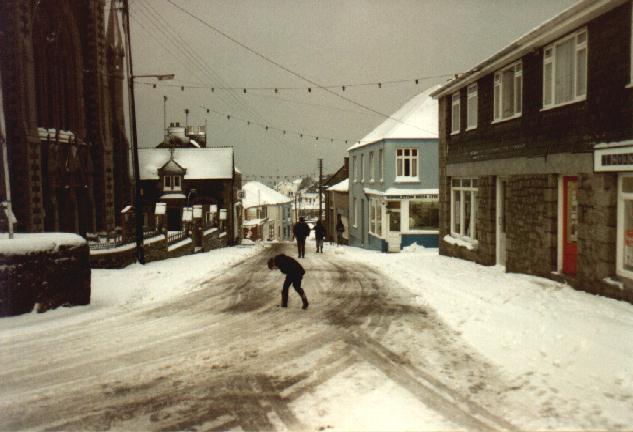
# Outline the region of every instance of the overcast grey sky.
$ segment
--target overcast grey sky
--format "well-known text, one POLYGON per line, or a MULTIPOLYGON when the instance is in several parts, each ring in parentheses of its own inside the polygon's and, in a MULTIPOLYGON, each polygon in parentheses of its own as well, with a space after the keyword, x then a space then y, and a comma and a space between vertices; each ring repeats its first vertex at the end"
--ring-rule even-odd
MULTIPOLYGON (((422 80, 415 86, 413 79, 463 72, 539 24, 573 4, 574 0, 199 0, 171 0, 176 4, 245 45, 294 72, 321 85, 348 85, 344 93, 339 87, 333 91, 383 114, 391 114, 412 97, 430 86, 447 81, 447 77, 422 80), (381 82, 411 78, 407 83, 378 86, 348 87, 352 84, 381 82)), ((236 164, 245 175, 299 175, 317 172, 317 158, 324 158, 324 172, 332 172, 341 165, 346 149, 383 121, 384 117, 319 89, 306 90, 313 86, 232 42, 164 0, 131 0, 131 25, 135 74, 176 73, 176 81, 159 83, 157 89, 142 84, 136 87, 140 147, 155 147, 163 138, 163 96, 167 95, 167 121, 185 122, 185 108, 190 109, 189 124, 208 124, 209 145, 236 147, 236 164), (242 90, 180 89, 162 84, 216 87, 301 87, 297 90, 248 90, 245 95, 242 90), (271 126, 269 130, 235 120, 235 117, 271 126), (234 117, 229 121, 225 115, 209 114, 201 106, 234 117), (310 137, 300 138, 294 131, 321 137, 317 140, 310 137), (351 140, 347 145, 341 140, 330 141, 330 137, 351 140), (272 127, 288 130, 285 135, 272 127)))

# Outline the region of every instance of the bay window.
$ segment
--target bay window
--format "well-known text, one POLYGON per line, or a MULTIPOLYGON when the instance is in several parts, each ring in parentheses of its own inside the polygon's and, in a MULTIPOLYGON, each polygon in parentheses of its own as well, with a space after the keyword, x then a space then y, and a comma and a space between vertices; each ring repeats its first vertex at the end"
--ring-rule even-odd
POLYGON ((478 119, 478 87, 477 83, 473 83, 467 87, 467 119, 466 123, 467 128, 466 130, 474 129, 477 127, 478 119))
POLYGON ((498 121, 518 117, 522 114, 522 63, 519 61, 494 74, 494 98, 493 103, 494 117, 494 121, 498 121))
POLYGON ((468 241, 476 241, 476 232, 478 180, 476 179, 465 178, 461 179, 451 179, 451 235, 468 241))
POLYGON ((417 180, 418 176, 418 153, 416 148, 399 148, 396 152, 396 181, 401 180, 417 180))
POLYGON ((370 232, 375 235, 380 237, 382 234, 382 209, 381 204, 379 199, 370 198, 369 202, 370 210, 370 232))
POLYGON ((456 134, 460 132, 460 92, 458 91, 452 95, 451 114, 451 134, 456 134))
POLYGON ((544 48, 543 57, 543 108, 549 108, 586 99, 587 83, 587 31, 582 29, 544 48))

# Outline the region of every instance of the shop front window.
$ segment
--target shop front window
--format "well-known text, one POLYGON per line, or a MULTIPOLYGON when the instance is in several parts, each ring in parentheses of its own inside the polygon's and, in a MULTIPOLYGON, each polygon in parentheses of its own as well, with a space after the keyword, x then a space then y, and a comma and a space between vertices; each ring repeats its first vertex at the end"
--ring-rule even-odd
POLYGON ((439 226, 439 202, 436 200, 413 200, 409 202, 409 230, 437 230, 439 226))
POLYGON ((619 180, 618 207, 618 217, 617 226, 618 230, 617 247, 617 273, 622 276, 633 278, 633 174, 621 175, 619 180))

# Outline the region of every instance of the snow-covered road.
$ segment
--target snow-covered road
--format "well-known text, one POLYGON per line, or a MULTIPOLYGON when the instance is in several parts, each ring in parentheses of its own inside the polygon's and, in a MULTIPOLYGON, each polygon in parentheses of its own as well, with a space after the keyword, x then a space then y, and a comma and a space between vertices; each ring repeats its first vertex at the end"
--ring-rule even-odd
POLYGON ((633 408, 633 306, 579 292, 558 283, 437 255, 437 250, 410 249, 411 253, 386 254, 327 245, 324 255, 313 254, 314 244, 308 245, 304 286, 312 305, 304 312, 298 297, 291 289, 289 309, 278 308, 283 274, 267 270, 266 259, 278 252, 296 255, 292 244, 257 245, 231 248, 118 270, 94 270, 92 305, 0 319, 0 430, 381 430, 630 430, 633 408))
POLYGON ((28 337, 4 338, 0 348, 2 395, 0 402, 0 423, 3 430, 44 429, 80 430, 113 429, 139 430, 228 429, 265 430, 372 429, 376 430, 511 429, 513 425, 492 413, 504 402, 498 391, 504 387, 495 370, 461 342, 459 336, 446 327, 427 306, 415 304, 415 297, 362 263, 353 268, 337 263, 336 254, 310 255, 302 262, 308 271, 303 283, 312 305, 307 311, 301 310, 298 297, 291 291, 289 309, 277 308, 282 275, 266 269, 265 259, 275 251, 291 252, 289 245, 275 245, 268 253, 257 255, 204 283, 204 288, 167 302, 131 309, 116 316, 90 314, 91 320, 71 320, 63 327, 44 328, 28 337), (421 346, 426 355, 410 356, 410 351, 418 352, 421 346), (383 409, 374 411, 377 402, 383 409))

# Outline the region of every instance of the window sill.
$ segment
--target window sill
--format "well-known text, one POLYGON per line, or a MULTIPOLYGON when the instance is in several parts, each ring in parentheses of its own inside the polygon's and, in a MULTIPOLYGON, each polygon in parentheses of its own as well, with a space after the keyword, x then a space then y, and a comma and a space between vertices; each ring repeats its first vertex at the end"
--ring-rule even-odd
POLYGON ((439 233, 439 229, 422 229, 420 230, 413 230, 403 231, 402 234, 437 234, 439 233))
POLYGON ((465 132, 466 130, 466 132, 474 130, 478 129, 477 128, 477 126, 474 126, 466 128, 465 132))
POLYGON ((419 183, 420 181, 420 179, 416 177, 417 178, 410 178, 412 179, 406 178, 396 178, 394 181, 394 183, 399 183, 403 184, 410 183, 419 183))
POLYGON ((505 118, 491 121, 491 124, 497 124, 512 120, 522 117, 522 112, 521 114, 517 114, 510 117, 505 118))
POLYGON ((451 131, 450 135, 453 136, 453 135, 457 135, 461 132, 459 131, 451 131))
POLYGON ((546 107, 541 108, 541 112, 550 110, 566 106, 577 103, 586 101, 586 96, 584 96, 584 97, 566 102, 548 106, 546 107))
POLYGON ((627 85, 626 84, 625 88, 629 89, 633 88, 633 81, 631 82, 627 85))
POLYGON ((445 235, 442 240, 447 243, 452 244, 469 250, 473 250, 477 249, 478 241, 463 237, 461 237, 453 232, 451 235, 445 235))

